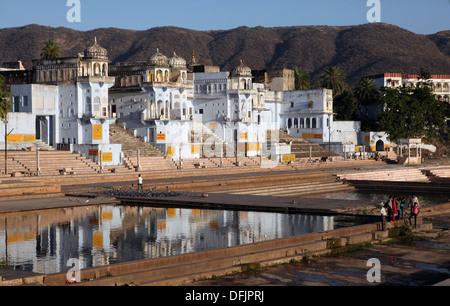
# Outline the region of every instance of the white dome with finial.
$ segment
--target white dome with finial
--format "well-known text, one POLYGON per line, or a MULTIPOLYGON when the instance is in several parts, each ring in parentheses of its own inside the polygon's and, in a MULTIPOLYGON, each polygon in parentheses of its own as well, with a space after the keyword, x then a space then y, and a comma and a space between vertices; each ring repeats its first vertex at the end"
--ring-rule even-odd
POLYGON ((240 60, 240 65, 239 65, 233 69, 232 74, 232 76, 252 76, 252 73, 250 68, 244 64, 242 60, 240 60))
POLYGON ((169 66, 176 69, 187 69, 186 64, 186 60, 179 56, 174 52, 174 55, 170 58, 169 59, 169 66))
POLYGON ((153 66, 164 67, 168 67, 169 64, 168 59, 166 56, 159 52, 159 48, 157 48, 157 52, 152 56, 151 56, 149 60, 149 64, 153 66))
POLYGON ((95 40, 93 45, 86 48, 84 54, 85 58, 100 59, 108 59, 108 54, 107 50, 99 45, 97 41, 97 39, 95 36, 95 40))

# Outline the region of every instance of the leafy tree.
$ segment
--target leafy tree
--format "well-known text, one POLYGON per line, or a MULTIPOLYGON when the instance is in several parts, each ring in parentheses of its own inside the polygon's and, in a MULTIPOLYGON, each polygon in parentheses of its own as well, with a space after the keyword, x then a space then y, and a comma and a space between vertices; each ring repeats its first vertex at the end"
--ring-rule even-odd
POLYGON ((40 53, 41 59, 53 59, 60 58, 61 56, 61 48, 57 43, 55 40, 49 39, 51 40, 47 41, 45 46, 41 51, 41 55, 40 53))
POLYGON ((321 86, 328 89, 332 89, 333 91, 333 98, 343 93, 347 85, 346 81, 346 77, 344 73, 341 71, 339 67, 335 66, 331 67, 329 67, 324 70, 321 75, 320 80, 320 86, 321 86))
POLYGON ((355 120, 358 116, 360 106, 357 100, 354 95, 352 90, 346 90, 340 95, 335 97, 333 105, 333 110, 336 115, 336 119, 345 121, 350 120, 355 120))
POLYGON ((437 100, 430 87, 426 86, 413 89, 406 87, 396 89, 386 88, 381 88, 381 101, 384 106, 384 111, 380 116, 380 125, 382 129, 389 131, 391 135, 391 139, 408 138, 422 138, 424 135, 430 139, 441 137, 446 128, 445 108, 445 104, 437 100))
POLYGON ((5 173, 7 173, 7 139, 8 135, 7 128, 7 122, 8 124, 7 116, 11 109, 12 105, 11 100, 10 102, 11 96, 11 94, 6 90, 5 85, 5 80, 3 76, 0 76, 0 120, 4 123, 5 127, 5 133, 4 137, 5 141, 5 173))
POLYGON ((307 90, 311 88, 311 77, 304 69, 300 67, 297 67, 293 70, 295 70, 295 89, 298 90, 307 90))
POLYGON ((373 79, 365 78, 355 87, 354 92, 355 96, 358 101, 360 105, 365 107, 365 119, 367 120, 369 116, 369 106, 375 106, 379 104, 379 99, 380 95, 378 86, 374 84, 373 79))

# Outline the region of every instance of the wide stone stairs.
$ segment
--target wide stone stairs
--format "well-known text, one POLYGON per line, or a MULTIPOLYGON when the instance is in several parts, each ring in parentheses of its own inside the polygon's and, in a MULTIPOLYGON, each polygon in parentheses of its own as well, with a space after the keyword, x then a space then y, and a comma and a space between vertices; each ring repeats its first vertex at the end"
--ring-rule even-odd
POLYGON ((122 144, 122 151, 126 157, 136 157, 138 149, 140 152, 140 156, 164 156, 164 154, 152 145, 143 141, 135 136, 130 132, 121 126, 117 124, 111 124, 110 127, 110 143, 122 144))
MULTIPOLYGON (((289 135, 285 132, 281 130, 280 131, 274 130, 268 132, 268 141, 270 141, 273 133, 278 133, 279 143, 291 144, 291 154, 295 154, 296 159, 303 158, 310 158, 310 149, 311 151, 311 157, 314 159, 325 157, 329 157, 340 156, 336 153, 328 150, 319 144, 310 142, 302 138, 300 138, 289 135)), ((277 139, 275 135, 273 139, 277 139)))
POLYGON ((118 171, 122 172, 135 171, 164 170, 172 170, 178 168, 171 159, 164 156, 164 154, 152 145, 141 140, 121 126, 117 124, 112 124, 110 127, 110 142, 113 143, 122 144, 122 151, 125 155, 123 161, 125 167, 107 167, 118 171), (138 157, 138 150, 139 152, 139 160, 138 157))

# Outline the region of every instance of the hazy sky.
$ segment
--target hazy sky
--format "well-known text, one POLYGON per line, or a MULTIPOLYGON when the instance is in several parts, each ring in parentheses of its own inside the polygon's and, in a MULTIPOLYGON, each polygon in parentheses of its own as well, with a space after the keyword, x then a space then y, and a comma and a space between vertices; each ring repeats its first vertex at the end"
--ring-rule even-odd
MULTIPOLYGON (((69 22, 66 15, 75 5, 67 6, 68 0, 0 0, 0 28, 18 27, 34 23, 55 27, 60 26, 84 31, 97 28, 110 27, 139 30, 143 30, 160 26, 174 26, 197 30, 209 30, 230 29, 242 26, 254 27, 259 26, 267 27, 313 25, 321 25, 342 26, 368 23, 367 14, 371 7, 367 6, 369 0, 316 0, 312 1, 296 0, 229 0, 225 1, 207 0, 168 0, 164 1, 146 0, 70 0, 80 3, 79 15, 81 22, 69 22)), ((450 29, 450 0, 374 0, 381 5, 381 22, 396 25, 419 34, 428 34, 450 29)))

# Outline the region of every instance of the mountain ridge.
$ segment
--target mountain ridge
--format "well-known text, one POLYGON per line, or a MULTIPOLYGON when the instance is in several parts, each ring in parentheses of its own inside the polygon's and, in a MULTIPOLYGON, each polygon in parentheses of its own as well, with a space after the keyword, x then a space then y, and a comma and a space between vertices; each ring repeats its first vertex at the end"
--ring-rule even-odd
POLYGON ((417 34, 393 25, 380 23, 351 26, 323 26, 251 27, 243 26, 228 30, 197 31, 173 26, 157 27, 146 30, 133 30, 114 28, 102 28, 86 31, 79 31, 63 27, 56 28, 34 24, 21 27, 0 29, 0 61, 12 61, 21 60, 27 69, 31 69, 31 61, 39 56, 40 51, 48 39, 55 39, 62 47, 62 56, 68 57, 75 56, 93 42, 96 36, 99 44, 107 49, 113 65, 118 62, 138 62, 145 61, 156 52, 157 47, 164 54, 169 57, 175 52, 189 62, 194 51, 198 64, 219 66, 223 70, 229 71, 243 60, 246 65, 255 70, 302 67, 311 74, 314 82, 318 81, 321 72, 328 66, 339 66, 347 76, 347 81, 351 84, 357 83, 362 77, 387 72, 418 74, 421 68, 426 68, 433 74, 450 74, 450 31, 443 31, 428 35, 417 34))

